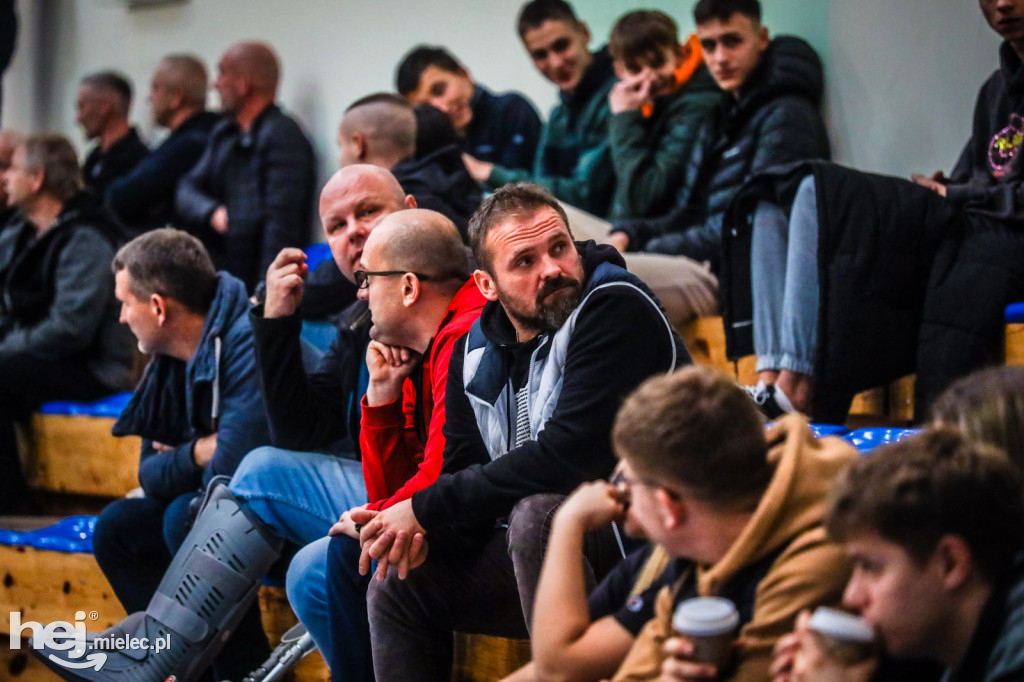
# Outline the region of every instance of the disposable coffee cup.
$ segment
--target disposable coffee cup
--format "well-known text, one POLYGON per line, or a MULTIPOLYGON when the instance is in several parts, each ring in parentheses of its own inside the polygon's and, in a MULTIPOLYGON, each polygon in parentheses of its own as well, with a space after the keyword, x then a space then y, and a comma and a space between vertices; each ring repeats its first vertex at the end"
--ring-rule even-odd
POLYGON ((857 664, 875 655, 875 633, 869 624, 859 617, 843 611, 826 607, 819 607, 813 614, 808 625, 818 645, 827 655, 846 666, 857 664))
POLYGON ((693 661, 714 664, 720 673, 728 668, 732 661, 733 645, 739 625, 739 614, 733 602, 727 599, 716 597, 702 597, 685 600, 678 605, 673 616, 673 627, 676 632, 691 642, 694 648, 693 661))

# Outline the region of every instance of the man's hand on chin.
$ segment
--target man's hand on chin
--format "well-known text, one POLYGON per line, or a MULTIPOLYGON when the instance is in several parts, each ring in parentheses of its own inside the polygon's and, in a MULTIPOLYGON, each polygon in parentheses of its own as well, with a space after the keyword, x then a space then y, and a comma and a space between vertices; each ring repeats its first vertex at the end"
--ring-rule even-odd
POLYGON ((381 512, 369 510, 352 510, 351 517, 354 522, 361 525, 360 533, 361 555, 359 561, 359 573, 364 576, 369 573, 372 561, 378 561, 376 577, 380 582, 385 579, 389 566, 397 567, 399 578, 406 579, 409 569, 418 567, 425 561, 427 553, 426 532, 415 517, 410 500, 404 500, 381 512))

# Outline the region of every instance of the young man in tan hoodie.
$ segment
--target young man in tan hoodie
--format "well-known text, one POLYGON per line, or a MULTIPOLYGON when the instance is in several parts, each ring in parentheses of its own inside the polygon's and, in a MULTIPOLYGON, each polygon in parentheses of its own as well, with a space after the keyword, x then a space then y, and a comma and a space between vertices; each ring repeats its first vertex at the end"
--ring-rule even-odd
MULTIPOLYGON (((828 491, 837 475, 857 454, 841 439, 816 440, 802 417, 786 417, 766 432, 753 404, 735 383, 711 369, 694 367, 648 380, 627 399, 616 419, 612 437, 629 490, 628 516, 642 527, 648 538, 676 557, 679 579, 658 593, 655 614, 637 638, 613 680, 693 679, 766 680, 775 641, 790 631, 799 611, 816 604, 838 604, 846 576, 843 548, 827 538, 823 525, 828 491), (734 665, 725 671, 692 660, 693 644, 672 632, 671 619, 676 605, 689 597, 720 596, 734 601, 741 619, 734 665)), ((623 505, 622 495, 611 488, 609 495, 623 505)))

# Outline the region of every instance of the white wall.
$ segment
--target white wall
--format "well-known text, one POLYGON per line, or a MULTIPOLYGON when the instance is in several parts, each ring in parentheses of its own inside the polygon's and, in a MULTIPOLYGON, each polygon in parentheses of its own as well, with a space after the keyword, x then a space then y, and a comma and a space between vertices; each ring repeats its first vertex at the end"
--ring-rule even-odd
POLYGON ((951 169, 970 133, 974 99, 981 84, 998 65, 997 51, 999 39, 983 20, 977 2, 961 0, 832 0, 831 5, 827 67, 830 97, 830 123, 836 158, 856 167, 901 175, 951 169))
MULTIPOLYGON (((496 90, 517 90, 529 97, 543 114, 556 100, 552 88, 534 71, 515 34, 515 19, 522 0, 373 0, 193 0, 151 8, 129 9, 117 0, 19 0, 22 25, 19 50, 5 80, 4 125, 26 130, 59 129, 83 145, 72 118, 76 80, 89 71, 115 66, 133 78, 138 94, 132 113, 152 142, 159 134, 149 123, 145 99, 149 76, 162 55, 174 51, 192 51, 206 60, 213 72, 219 54, 236 39, 253 38, 269 41, 279 52, 285 69, 280 99, 311 131, 325 177, 336 161, 335 130, 341 111, 353 100, 372 91, 391 88, 394 65, 415 42, 445 43, 481 81, 496 90)), ((973 100, 980 83, 995 68, 997 39, 983 21, 976 3, 962 0, 763 0, 766 22, 773 32, 802 34, 821 52, 826 64, 829 121, 837 160, 865 169, 901 174, 950 168, 968 134, 973 100)), ((590 25, 597 44, 603 43, 616 16, 631 8, 654 5, 675 15, 684 31, 692 29, 688 2, 673 0, 576 0, 577 11, 590 25)))

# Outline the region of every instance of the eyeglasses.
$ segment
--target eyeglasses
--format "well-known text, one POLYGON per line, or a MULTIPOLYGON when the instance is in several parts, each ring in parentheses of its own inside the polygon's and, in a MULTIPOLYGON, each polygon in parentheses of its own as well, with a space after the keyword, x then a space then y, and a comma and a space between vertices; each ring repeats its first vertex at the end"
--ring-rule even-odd
POLYGON ((431 276, 415 272, 403 270, 379 271, 372 271, 358 270, 354 272, 354 281, 358 289, 368 288, 370 276, 395 276, 407 274, 412 274, 421 280, 428 281, 432 279, 431 276))

